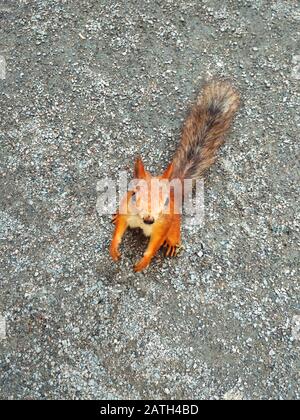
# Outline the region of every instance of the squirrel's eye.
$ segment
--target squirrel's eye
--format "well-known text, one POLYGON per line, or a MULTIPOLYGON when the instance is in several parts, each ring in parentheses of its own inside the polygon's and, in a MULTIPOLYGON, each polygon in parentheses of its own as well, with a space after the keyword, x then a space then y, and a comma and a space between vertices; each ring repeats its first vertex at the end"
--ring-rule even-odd
POLYGON ((170 201, 169 197, 168 197, 165 202, 165 206, 168 206, 170 201))
POLYGON ((136 202, 136 193, 135 191, 132 195, 131 200, 132 198, 132 202, 136 202))

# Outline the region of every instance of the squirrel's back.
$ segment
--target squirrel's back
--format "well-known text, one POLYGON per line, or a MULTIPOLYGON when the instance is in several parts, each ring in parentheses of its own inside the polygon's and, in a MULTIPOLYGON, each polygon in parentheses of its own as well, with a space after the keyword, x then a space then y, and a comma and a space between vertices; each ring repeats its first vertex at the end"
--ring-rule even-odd
POLYGON ((229 82, 225 81, 213 81, 206 84, 201 94, 193 106, 185 121, 182 131, 181 142, 173 160, 173 178, 190 179, 199 179, 207 169, 213 164, 216 159, 216 153, 219 148, 224 142, 224 136, 228 130, 235 114, 239 106, 239 95, 229 82))

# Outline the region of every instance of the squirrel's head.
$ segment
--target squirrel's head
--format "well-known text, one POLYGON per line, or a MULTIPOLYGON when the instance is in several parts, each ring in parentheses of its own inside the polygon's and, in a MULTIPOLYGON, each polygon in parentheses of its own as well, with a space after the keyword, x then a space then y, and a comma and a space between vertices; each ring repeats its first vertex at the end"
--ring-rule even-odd
POLYGON ((152 225, 161 218, 162 214, 167 214, 170 210, 170 193, 169 182, 173 168, 172 163, 167 169, 162 176, 154 177, 146 170, 141 159, 140 158, 136 160, 134 171, 134 175, 135 179, 132 184, 128 194, 127 205, 129 215, 134 215, 139 218, 142 225, 152 225))

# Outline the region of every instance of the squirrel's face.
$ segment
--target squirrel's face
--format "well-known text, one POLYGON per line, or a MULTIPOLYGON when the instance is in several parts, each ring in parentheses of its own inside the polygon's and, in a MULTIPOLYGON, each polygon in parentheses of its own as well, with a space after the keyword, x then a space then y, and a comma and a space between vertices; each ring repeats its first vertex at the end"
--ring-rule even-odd
POLYGON ((159 178, 155 177, 146 180, 139 180, 135 188, 128 195, 128 211, 129 215, 134 215, 140 218, 143 223, 147 225, 152 225, 161 218, 161 216, 169 212, 170 202, 170 194, 168 188, 164 188, 164 185, 159 178))
POLYGON ((130 217, 136 217, 134 222, 143 228, 143 225, 149 227, 155 224, 162 216, 170 212, 170 191, 168 183, 171 173, 173 167, 169 167, 165 173, 160 177, 152 177, 149 172, 145 171, 144 167, 140 159, 138 159, 135 166, 135 180, 133 189, 128 193, 127 202, 128 213, 130 217), (137 217, 140 220, 136 220, 137 217))

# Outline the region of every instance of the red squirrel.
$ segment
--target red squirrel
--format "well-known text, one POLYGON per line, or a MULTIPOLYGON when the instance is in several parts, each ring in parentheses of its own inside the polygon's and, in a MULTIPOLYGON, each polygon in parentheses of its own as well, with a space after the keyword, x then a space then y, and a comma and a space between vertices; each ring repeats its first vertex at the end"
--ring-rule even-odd
POLYGON ((147 268, 153 258, 163 245, 166 249, 166 255, 172 257, 176 255, 181 243, 181 215, 176 206, 174 193, 170 190, 161 190, 157 198, 151 202, 150 195, 153 188, 153 181, 171 181, 178 178, 182 183, 185 179, 199 180, 205 172, 216 160, 216 153, 224 141, 224 136, 229 129, 240 102, 238 93, 228 81, 211 81, 206 84, 190 111, 183 125, 180 144, 171 163, 161 176, 153 177, 145 168, 140 157, 135 161, 134 178, 142 181, 147 188, 142 188, 138 185, 126 194, 121 203, 122 211, 119 209, 113 220, 115 228, 110 248, 111 256, 115 262, 120 258, 119 248, 123 236, 128 228, 141 228, 145 235, 150 238, 148 246, 142 258, 135 266, 135 271, 139 272, 147 268))

